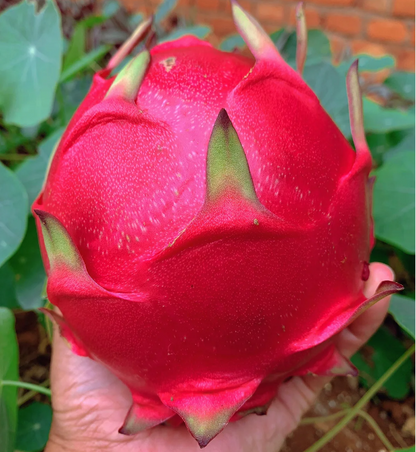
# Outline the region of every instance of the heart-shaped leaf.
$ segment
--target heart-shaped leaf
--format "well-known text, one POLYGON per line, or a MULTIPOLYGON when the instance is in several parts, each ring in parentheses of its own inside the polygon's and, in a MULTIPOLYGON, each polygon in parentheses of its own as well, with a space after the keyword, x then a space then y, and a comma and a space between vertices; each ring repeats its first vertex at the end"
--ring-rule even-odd
POLYGON ((415 339, 415 300, 405 296, 399 295, 393 295, 390 304, 389 311, 399 325, 410 335, 415 339))
POLYGON ((27 231, 21 246, 9 262, 14 271, 16 277, 15 288, 16 297, 19 304, 22 308, 28 310, 38 308, 44 306, 44 299, 42 295, 46 280, 46 276, 39 247, 35 221, 33 217, 29 217, 27 231))
POLYGON ((0 266, 15 252, 20 245, 23 239, 25 233, 27 221, 28 203, 28 197, 25 189, 15 174, 10 170, 0 163, 0 257, 0 266))
POLYGON ((61 58, 63 45, 59 13, 53 0, 47 0, 43 9, 36 13, 35 3, 25 1, 8 9, 0 15, 0 72, 1 76, 0 91, 0 108, 3 112, 5 122, 25 126, 35 125, 48 117, 51 111, 61 67, 61 58))
POLYGON ((31 206, 36 198, 39 194, 44 180, 48 163, 53 150, 57 144, 63 133, 63 129, 58 129, 57 131, 41 142, 41 143, 38 149, 38 155, 34 157, 28 157, 17 169, 15 173, 27 191, 29 203, 28 212, 30 213, 31 206))
POLYGON ((30 452, 34 452, 42 450, 46 444, 49 434, 52 418, 52 410, 50 406, 39 402, 33 402, 28 406, 20 409, 18 415, 18 425, 16 443, 16 448, 21 451, 30 452))

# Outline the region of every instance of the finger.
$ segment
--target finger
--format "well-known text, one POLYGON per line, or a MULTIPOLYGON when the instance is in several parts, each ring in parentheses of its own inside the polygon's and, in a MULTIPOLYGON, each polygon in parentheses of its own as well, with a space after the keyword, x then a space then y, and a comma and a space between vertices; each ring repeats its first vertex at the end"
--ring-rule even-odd
MULTIPOLYGON (((389 304, 390 297, 386 297, 367 310, 347 328, 339 334, 335 341, 336 346, 343 355, 349 358, 371 337, 381 324, 387 312, 389 304)), ((317 395, 326 383, 330 381, 332 377, 323 377, 306 376, 302 377, 296 377, 281 386, 276 400, 274 404, 278 408, 280 402, 289 407, 291 412, 294 423, 306 412, 317 395)), ((394 274, 391 268, 386 265, 379 263, 374 263, 370 265, 370 276, 364 288, 364 293, 366 297, 372 296, 381 282, 387 280, 394 280, 394 274)))
MULTIPOLYGON (((368 309, 361 315, 350 325, 337 336, 336 345, 341 354, 348 358, 352 356, 362 345, 366 343, 379 327, 383 321, 387 313, 391 297, 390 295, 377 303, 368 309)), ((394 279, 394 273, 392 269, 386 265, 381 263, 372 263, 370 266, 370 276, 364 288, 364 293, 366 297, 371 297, 375 292, 377 288, 382 281, 394 279)))

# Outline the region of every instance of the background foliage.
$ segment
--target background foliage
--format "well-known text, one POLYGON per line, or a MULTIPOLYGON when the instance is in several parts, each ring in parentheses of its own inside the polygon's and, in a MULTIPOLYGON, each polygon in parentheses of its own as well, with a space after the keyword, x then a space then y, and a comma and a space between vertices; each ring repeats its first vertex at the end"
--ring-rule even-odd
MULTIPOLYGON (((41 188, 50 156, 66 125, 88 90, 94 72, 105 64, 114 48, 122 42, 142 19, 139 15, 128 15, 114 2, 105 3, 100 15, 91 15, 77 22, 64 37, 62 30, 60 13, 52 0, 46 0, 42 9, 37 10, 35 4, 24 1, 5 10, 0 16, 0 143, 0 436, 3 440, 0 450, 8 452, 17 448, 22 451, 39 451, 46 443, 52 415, 50 405, 18 399, 17 386, 25 386, 19 381, 17 344, 12 310, 35 310, 45 304, 45 277, 30 207, 41 188)), ((397 278, 405 287, 403 295, 394 295, 390 310, 391 317, 370 341, 371 355, 356 354, 353 361, 360 370, 361 383, 366 387, 372 386, 393 365, 414 339, 415 205, 414 189, 415 173, 415 74, 394 71, 395 60, 389 56, 375 58, 362 54, 359 58, 364 94, 364 118, 368 141, 374 160, 374 173, 377 177, 374 193, 374 213, 377 241, 371 260, 386 262, 394 268, 397 278), (373 74, 386 68, 391 74, 382 82, 373 74)), ((303 76, 347 138, 351 139, 345 83, 345 76, 352 59, 347 53, 343 60, 334 65, 328 38, 318 30, 309 30, 308 56, 303 76)), ((180 17, 174 27, 165 20, 176 4, 175 0, 166 0, 155 13, 157 42, 175 39, 188 33, 204 39, 211 31, 209 26, 185 23, 180 17)), ((384 385, 382 390, 392 398, 404 398, 414 389, 413 364, 408 359, 384 385)), ((290 65, 295 66, 296 34, 291 30, 282 29, 272 34, 272 39, 290 65)), ((244 43, 239 36, 233 35, 224 40, 220 46, 223 51, 244 51, 244 43)), ((38 313, 39 321, 44 323, 43 315, 38 313)))

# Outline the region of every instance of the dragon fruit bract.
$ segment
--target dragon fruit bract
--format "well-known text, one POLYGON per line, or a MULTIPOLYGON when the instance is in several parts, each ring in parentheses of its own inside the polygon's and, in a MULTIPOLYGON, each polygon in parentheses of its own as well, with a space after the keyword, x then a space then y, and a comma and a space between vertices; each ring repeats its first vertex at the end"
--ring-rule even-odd
MULTIPOLYGON (((105 365, 130 388, 134 402, 119 432, 131 435, 179 416, 202 448, 231 421, 250 413, 264 414, 280 383, 291 376, 309 373, 323 375, 355 373, 352 365, 335 351, 332 338, 368 305, 399 288, 393 282, 383 282, 372 299, 366 300, 362 291, 368 272, 368 259, 373 240, 370 209, 371 185, 368 176, 372 165, 362 126, 357 66, 351 67, 347 82, 356 152, 351 147, 299 75, 286 64, 258 23, 233 1, 234 21, 256 60, 220 51, 191 36, 161 44, 138 55, 114 78, 108 74, 150 29, 150 21, 145 22, 109 63, 108 67, 95 75, 92 88, 74 116, 55 153, 44 188, 35 205, 48 280, 48 297, 64 316, 50 311, 75 353, 89 357, 105 365)), ((301 68, 306 53, 304 33, 298 51, 298 63, 301 68)))

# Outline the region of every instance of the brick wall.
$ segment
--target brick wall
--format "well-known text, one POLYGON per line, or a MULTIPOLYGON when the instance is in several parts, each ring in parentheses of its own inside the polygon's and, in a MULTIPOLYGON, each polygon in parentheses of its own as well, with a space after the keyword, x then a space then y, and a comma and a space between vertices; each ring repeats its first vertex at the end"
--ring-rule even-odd
MULTIPOLYGON (((353 53, 368 53, 378 56, 388 53, 396 56, 398 68, 405 70, 414 70, 415 62, 415 0, 305 0, 304 4, 307 21, 309 28, 319 28, 326 31, 331 40, 335 56, 339 53, 348 45, 353 53)), ((191 22, 209 24, 213 28, 215 35, 210 38, 215 44, 225 36, 236 32, 231 15, 229 0, 179 0, 176 11, 181 15, 185 15, 191 22)), ((294 25, 297 0, 239 0, 240 4, 257 18, 267 31, 271 32, 285 25, 294 25)), ((122 0, 128 8, 150 14, 162 0, 122 0)))

